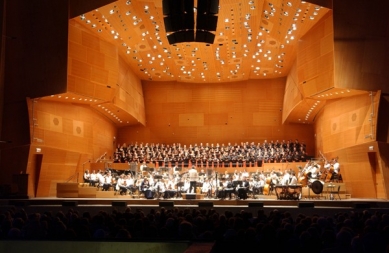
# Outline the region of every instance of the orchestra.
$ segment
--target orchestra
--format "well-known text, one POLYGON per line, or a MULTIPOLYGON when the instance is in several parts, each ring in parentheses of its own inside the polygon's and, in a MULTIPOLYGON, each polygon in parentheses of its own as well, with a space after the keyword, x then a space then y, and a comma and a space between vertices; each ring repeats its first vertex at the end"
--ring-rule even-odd
MULTIPOLYGON (((339 172, 340 168, 338 158, 327 159, 320 153, 324 161, 324 166, 320 165, 318 161, 313 159, 307 160, 304 167, 297 166, 295 170, 288 168, 289 164, 284 168, 274 168, 270 171, 264 171, 248 172, 243 162, 255 161, 255 156, 260 157, 268 162, 293 161, 294 154, 304 153, 306 157, 305 145, 296 141, 292 143, 283 141, 269 142, 265 140, 263 144, 246 143, 222 145, 216 144, 185 145, 176 144, 164 146, 152 146, 139 144, 128 146, 124 143, 116 149, 113 162, 117 161, 116 157, 125 154, 131 154, 126 160, 132 169, 121 171, 108 168, 104 171, 93 172, 85 171, 83 181, 92 186, 97 186, 101 191, 115 190, 121 195, 136 195, 147 199, 162 198, 166 199, 175 198, 182 198, 184 194, 203 194, 205 198, 214 199, 238 199, 257 198, 261 195, 270 195, 274 194, 289 199, 295 199, 302 196, 296 188, 308 187, 313 190, 320 184, 331 181, 339 172), (224 167, 224 162, 229 162, 228 167, 234 168, 233 172, 226 170, 218 175, 219 167, 224 167), (160 164, 162 166, 148 167, 154 165, 159 162, 151 158, 157 156, 159 160, 168 161, 160 164), (192 166, 180 167, 181 162, 189 162, 192 166), (210 162, 212 162, 212 167, 204 166, 210 162), (231 162, 235 162, 236 166, 231 166, 231 162), (292 158, 286 158, 288 153, 292 158), (188 157, 183 159, 179 156, 188 157)), ((294 161, 302 161, 299 157, 294 161)))

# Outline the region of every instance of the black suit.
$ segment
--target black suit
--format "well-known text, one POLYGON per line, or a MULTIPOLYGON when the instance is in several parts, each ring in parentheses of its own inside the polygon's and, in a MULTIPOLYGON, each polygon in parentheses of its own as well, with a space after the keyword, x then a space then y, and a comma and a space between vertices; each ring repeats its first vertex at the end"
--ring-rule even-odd
POLYGON ((242 185, 238 190, 238 195, 239 199, 247 199, 247 194, 249 186, 249 182, 247 181, 242 181, 242 185))

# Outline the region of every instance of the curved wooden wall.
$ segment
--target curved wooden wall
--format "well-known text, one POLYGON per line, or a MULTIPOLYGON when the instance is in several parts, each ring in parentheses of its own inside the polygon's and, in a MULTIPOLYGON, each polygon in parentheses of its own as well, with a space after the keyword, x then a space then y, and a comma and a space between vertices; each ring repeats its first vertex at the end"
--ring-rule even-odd
POLYGON ((353 197, 367 197, 371 198, 382 197, 386 197, 386 193, 381 168, 378 163, 380 156, 379 149, 375 140, 378 108, 380 96, 380 92, 370 95, 369 94, 329 101, 318 116, 315 126, 316 145, 317 151, 323 152, 327 159, 338 157, 341 164, 341 172, 347 188, 353 197))
POLYGON ((333 1, 334 7, 334 28, 335 65, 336 69, 335 81, 336 87, 373 91, 380 90, 384 93, 389 93, 389 88, 388 84, 389 78, 388 74, 389 72, 389 56, 388 52, 389 42, 389 21, 388 17, 389 9, 389 1, 382 1, 378 0, 368 1, 359 0, 353 1, 350 0, 346 1, 333 1))
POLYGON ((29 190, 29 195, 39 197, 55 196, 56 182, 66 182, 71 176, 75 175, 72 181, 82 180, 83 170, 89 168, 89 161, 95 161, 105 153, 107 153, 107 160, 113 151, 113 137, 116 136, 116 128, 113 123, 103 116, 96 112, 88 106, 68 103, 61 103, 42 100, 37 100, 37 102, 30 102, 31 116, 31 130, 33 141, 31 146, 27 171, 30 175, 29 190), (39 165, 37 162, 39 156, 42 156, 39 165), (78 180, 75 174, 78 172, 78 180), (40 152, 36 151, 39 147, 40 152))

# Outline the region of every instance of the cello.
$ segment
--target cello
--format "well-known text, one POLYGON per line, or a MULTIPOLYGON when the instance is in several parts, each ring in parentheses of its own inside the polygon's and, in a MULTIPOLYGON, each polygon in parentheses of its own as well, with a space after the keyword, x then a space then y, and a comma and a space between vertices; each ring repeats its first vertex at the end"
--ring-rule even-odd
MULTIPOLYGON (((319 150, 320 154, 325 162, 325 165, 328 164, 330 164, 330 168, 326 170, 324 176, 325 174, 324 181, 326 182, 330 182, 331 179, 334 171, 333 164, 329 163, 328 161, 323 154, 322 154, 319 150)), ((325 169, 326 166, 324 166, 325 169)))

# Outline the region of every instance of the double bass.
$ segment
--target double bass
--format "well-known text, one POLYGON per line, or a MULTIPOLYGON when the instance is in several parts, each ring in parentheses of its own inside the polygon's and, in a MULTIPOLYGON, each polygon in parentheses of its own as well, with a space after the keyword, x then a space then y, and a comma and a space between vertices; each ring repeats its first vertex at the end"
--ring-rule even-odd
POLYGON ((325 164, 330 164, 330 168, 325 170, 325 173, 323 173, 324 177, 325 178, 323 178, 325 182, 330 182, 331 179, 333 174, 334 170, 333 164, 329 163, 328 161, 323 154, 322 154, 319 150, 320 154, 325 162, 325 164))

